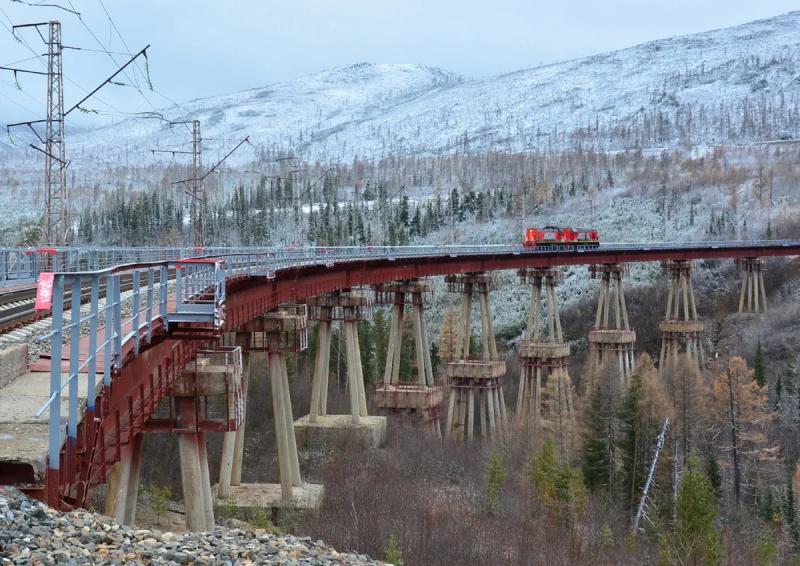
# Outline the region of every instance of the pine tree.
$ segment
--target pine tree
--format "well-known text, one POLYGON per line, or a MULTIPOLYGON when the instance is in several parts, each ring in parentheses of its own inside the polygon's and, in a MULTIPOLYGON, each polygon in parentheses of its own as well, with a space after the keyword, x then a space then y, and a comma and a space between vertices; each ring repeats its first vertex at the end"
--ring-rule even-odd
POLYGON ((754 362, 754 378, 759 387, 763 387, 766 385, 765 364, 760 338, 757 343, 754 362))
POLYGON ((404 560, 397 539, 395 535, 391 535, 387 543, 387 546, 384 555, 384 560, 388 563, 394 566, 404 566, 404 560))
POLYGON ((586 414, 587 420, 587 433, 583 446, 583 472, 584 480, 588 488, 593 491, 609 488, 611 484, 610 469, 612 462, 607 441, 606 414, 602 396, 595 390, 591 397, 589 408, 586 414))
POLYGON ((742 474, 745 458, 753 464, 758 462, 759 458, 769 458, 770 452, 763 450, 767 441, 765 426, 774 416, 768 403, 765 387, 760 387, 753 377, 754 371, 749 370, 745 361, 739 357, 732 357, 727 371, 722 372, 712 385, 711 397, 713 404, 711 411, 713 423, 719 431, 724 433, 717 436, 718 441, 723 442, 722 449, 731 455, 731 464, 734 474, 734 494, 737 504, 741 498, 742 474))
POLYGON ((372 323, 374 343, 376 370, 378 373, 383 372, 386 362, 386 355, 388 347, 389 331, 390 322, 386 315, 386 310, 379 308, 374 311, 372 323))
POLYGON ((794 478, 790 470, 787 476, 787 483, 783 500, 783 507, 782 512, 790 535, 794 543, 795 547, 800 547, 800 521, 798 518, 795 499, 794 478))
POLYGON ((716 451, 709 448, 706 460, 706 469, 705 471, 714 492, 717 497, 721 497, 722 493, 722 472, 716 455, 716 451))
MULTIPOLYGON (((643 352, 636 362, 627 395, 620 411, 620 439, 621 481, 627 505, 632 508, 638 504, 655 445, 665 417, 673 418, 672 409, 650 356, 643 352)), ((668 458, 668 452, 665 452, 657 472, 668 473, 669 466, 662 462, 668 458)), ((661 484, 668 485, 667 478, 662 478, 661 484)))
POLYGON ((577 468, 572 468, 568 462, 559 462, 556 446, 553 438, 547 438, 544 443, 541 450, 533 457, 531 464, 530 481, 539 499, 546 508, 563 518, 572 519, 583 513, 586 503, 586 492, 581 470, 577 468))
POLYGON ((495 449, 490 455, 486 473, 487 490, 484 502, 484 509, 488 514, 493 514, 496 508, 498 502, 499 496, 506 478, 506 472, 502 460, 495 449))
POLYGON ((358 321, 358 333, 359 345, 363 374, 365 385, 369 385, 377 380, 377 372, 375 354, 374 328, 368 321, 358 321))
POLYGON ((716 499, 711 484, 705 474, 700 470, 697 457, 690 457, 689 469, 683 474, 678 492, 676 506, 676 520, 671 531, 663 535, 660 540, 661 556, 666 563, 691 564, 722 564, 723 552, 720 533, 716 525, 718 514, 716 499))

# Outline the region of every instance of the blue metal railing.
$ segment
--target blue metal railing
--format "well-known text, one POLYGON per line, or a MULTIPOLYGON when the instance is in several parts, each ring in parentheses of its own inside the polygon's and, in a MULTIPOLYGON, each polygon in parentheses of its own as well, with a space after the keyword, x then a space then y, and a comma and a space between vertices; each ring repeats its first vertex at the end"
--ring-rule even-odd
POLYGON ((87 409, 92 413, 95 409, 98 358, 102 357, 103 385, 110 385, 113 371, 120 368, 124 350, 129 343, 135 355, 152 340, 155 322, 161 323, 167 331, 170 324, 185 322, 201 322, 218 329, 224 322, 225 278, 226 272, 221 261, 210 259, 190 259, 153 263, 126 265, 93 272, 54 273, 52 304, 52 331, 38 339, 50 341, 50 397, 37 413, 37 418, 49 409, 49 464, 51 469, 58 469, 60 452, 63 441, 63 425, 61 411, 61 396, 64 389, 68 389, 68 405, 66 439, 70 445, 77 441, 79 405, 78 384, 82 372, 87 376, 87 409), (88 349, 81 360, 82 327, 88 323, 88 349), (122 298, 122 277, 130 277, 131 285, 128 298, 122 298), (83 308, 88 314, 81 314, 82 289, 88 285, 90 292, 88 302, 83 308), (71 292, 69 323, 65 318, 65 292, 68 288, 71 292), (69 353, 68 369, 63 371, 62 362, 65 344, 69 353), (98 344, 98 327, 104 325, 103 341, 98 344), (105 298, 100 297, 100 289, 105 289, 105 298), (170 273, 175 274, 171 282, 170 273))

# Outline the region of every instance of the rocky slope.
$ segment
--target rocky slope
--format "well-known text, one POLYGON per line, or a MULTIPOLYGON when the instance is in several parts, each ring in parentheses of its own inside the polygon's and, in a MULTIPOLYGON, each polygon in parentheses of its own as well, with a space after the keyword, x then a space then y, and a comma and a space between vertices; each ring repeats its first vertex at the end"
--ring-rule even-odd
POLYGON ((14 488, 0 487, 0 564, 189 564, 331 564, 358 565, 381 564, 365 556, 339 553, 319 541, 291 536, 274 536, 262 530, 220 529, 207 533, 191 533, 177 534, 146 529, 131 529, 114 523, 109 519, 81 510, 65 513, 58 512, 37 501, 31 500, 14 488))

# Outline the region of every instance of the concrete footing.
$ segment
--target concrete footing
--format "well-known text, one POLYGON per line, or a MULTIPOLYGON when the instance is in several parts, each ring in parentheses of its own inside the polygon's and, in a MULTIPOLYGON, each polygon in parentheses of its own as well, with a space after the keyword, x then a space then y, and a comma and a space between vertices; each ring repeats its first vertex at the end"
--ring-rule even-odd
POLYGON ((361 448, 378 448, 385 445, 387 434, 387 418, 383 416, 361 416, 358 423, 353 423, 350 415, 317 415, 315 422, 311 422, 311 417, 307 414, 294 422, 294 428, 298 448, 302 450, 314 450, 323 446, 345 442, 356 445, 361 448))
POLYGON ((216 485, 213 489, 215 494, 214 500, 215 512, 226 515, 230 513, 236 517, 251 518, 256 514, 266 511, 269 515, 270 520, 277 525, 285 524, 299 513, 314 513, 320 509, 324 496, 324 486, 320 484, 305 483, 292 487, 292 494, 290 499, 283 498, 281 484, 275 483, 244 483, 237 486, 232 486, 229 497, 223 500, 216 497, 216 485))

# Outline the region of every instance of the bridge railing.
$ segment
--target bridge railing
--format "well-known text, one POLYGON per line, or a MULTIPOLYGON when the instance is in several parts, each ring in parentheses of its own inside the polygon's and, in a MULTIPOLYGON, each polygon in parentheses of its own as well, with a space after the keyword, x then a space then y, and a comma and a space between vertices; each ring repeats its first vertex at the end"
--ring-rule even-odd
MULTIPOLYGON (((63 437, 61 394, 67 388, 66 440, 69 447, 77 442, 79 407, 79 381, 85 374, 87 411, 94 412, 97 381, 101 371, 103 384, 110 385, 113 373, 121 368, 126 354, 135 355, 152 340, 157 330, 168 330, 170 326, 190 322, 219 330, 223 325, 227 280, 246 276, 273 277, 282 268, 374 259, 394 260, 406 257, 549 253, 545 250, 526 250, 520 245, 309 247, 215 249, 195 249, 187 256, 182 248, 131 249, 127 250, 99 249, 54 255, 55 261, 66 261, 67 270, 53 272, 52 303, 52 332, 41 338, 50 342, 50 397, 37 416, 49 409, 49 467, 58 471, 63 437), (65 316, 65 293, 71 290, 69 321, 65 316), (100 269, 80 270, 84 265, 101 266, 108 262, 115 264, 100 269), (68 362, 62 362, 65 347, 69 353, 68 362), (122 293, 123 279, 131 288, 122 293), (88 287, 89 295, 80 291, 88 287)), ((15 274, 33 273, 41 267, 24 257, 25 251, 4 250, 0 255, 15 274)), ((639 249, 691 249, 705 245, 693 242, 684 244, 606 244, 600 247, 605 251, 639 249)), ((768 246, 798 246, 798 242, 754 241, 750 242, 711 242, 704 247, 736 248, 768 246)), ((67 466, 71 463, 75 450, 67 449, 67 466)))
MULTIPOLYGON (((116 248, 82 247, 68 248, 0 248, 0 285, 18 282, 34 282, 42 272, 67 272, 96 271, 120 265, 206 257, 237 257, 238 268, 255 268, 259 263, 264 271, 273 270, 282 262, 289 261, 294 265, 304 263, 327 263, 338 260, 373 258, 393 258, 413 256, 508 253, 521 254, 546 254, 558 250, 558 246, 542 246, 526 248, 519 244, 492 244, 486 245, 376 246, 294 246, 250 248, 188 247, 116 248)), ((725 249, 741 247, 780 246, 796 245, 792 240, 741 240, 728 242, 724 241, 617 243, 601 243, 599 249, 606 251, 640 249, 675 249, 700 247, 725 249)), ((576 251, 586 251, 598 248, 587 246, 576 246, 576 251)))
POLYGON ((51 310, 52 331, 38 339, 50 342, 50 397, 37 413, 37 417, 49 410, 49 431, 48 464, 51 469, 59 469, 59 455, 64 439, 64 429, 62 421, 62 397, 67 390, 66 441, 68 446, 66 463, 68 473, 74 472, 71 463, 77 441, 79 410, 79 380, 86 378, 86 408, 89 415, 94 413, 98 379, 102 374, 102 385, 110 386, 113 374, 120 366, 124 355, 128 352, 135 354, 153 339, 156 324, 163 323, 169 319, 169 263, 158 263, 102 270, 95 272, 55 273, 53 277, 51 310), (68 289, 70 293, 69 315, 65 314, 65 296, 68 289), (130 289, 122 293, 123 277, 130 281, 130 289), (68 361, 64 361, 65 348, 68 353, 68 361), (89 295, 81 291, 89 287, 89 295))

